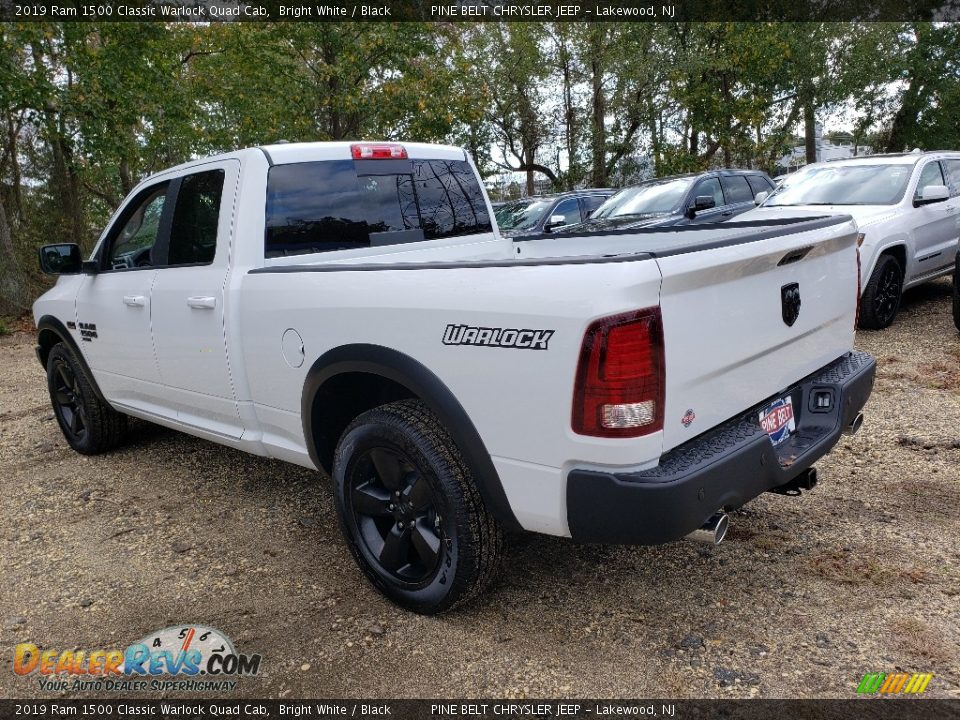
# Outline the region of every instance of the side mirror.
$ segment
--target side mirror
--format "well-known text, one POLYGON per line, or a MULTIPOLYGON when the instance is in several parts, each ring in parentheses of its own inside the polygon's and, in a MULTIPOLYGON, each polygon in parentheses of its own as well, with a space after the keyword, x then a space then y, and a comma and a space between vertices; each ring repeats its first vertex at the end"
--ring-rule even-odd
POLYGON ((42 272, 53 275, 68 274, 76 274, 81 272, 85 264, 82 259, 79 245, 64 243, 43 246, 39 250, 39 259, 42 272))
POLYGON ((765 201, 770 195, 769 191, 761 191, 756 194, 755 199, 755 205, 759 205, 765 201))
POLYGON ((552 215, 547 222, 544 227, 544 231, 547 232, 551 231, 553 228, 565 225, 566 224, 566 220, 564 215, 552 215))
POLYGON ((687 215, 691 219, 695 216, 697 212, 713 208, 716 206, 715 198, 711 195, 701 195, 696 197, 693 204, 688 208, 687 215))
POLYGON ((949 189, 944 185, 928 185, 923 187, 914 201, 914 206, 917 207, 924 205, 945 201, 950 198, 949 189))

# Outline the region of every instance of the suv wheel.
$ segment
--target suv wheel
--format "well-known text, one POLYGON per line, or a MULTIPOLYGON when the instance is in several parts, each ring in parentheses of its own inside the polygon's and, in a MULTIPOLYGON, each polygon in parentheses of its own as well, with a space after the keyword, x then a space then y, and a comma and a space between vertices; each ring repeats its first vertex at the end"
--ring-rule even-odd
POLYGON ((55 416, 66 440, 75 451, 88 455, 93 455, 108 451, 120 444, 126 427, 126 416, 116 411, 100 399, 88 379, 79 361, 71 350, 60 342, 52 348, 47 359, 47 372, 48 388, 55 416))
POLYGON ((477 595, 495 574, 504 543, 502 530, 487 510, 456 447, 437 418, 418 400, 403 400, 376 408, 358 416, 342 435, 335 453, 333 478, 341 528, 356 562, 374 585, 391 600, 405 608, 423 614, 441 613, 477 595))
POLYGON ((883 329, 891 325, 898 311, 902 294, 903 272, 897 259, 890 255, 881 255, 864 291, 861 302, 860 328, 869 329, 883 329))

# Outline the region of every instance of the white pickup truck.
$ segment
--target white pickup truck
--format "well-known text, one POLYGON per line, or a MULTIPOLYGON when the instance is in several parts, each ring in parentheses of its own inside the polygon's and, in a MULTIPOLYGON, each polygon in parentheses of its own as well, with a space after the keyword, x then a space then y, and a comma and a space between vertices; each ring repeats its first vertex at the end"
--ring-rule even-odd
POLYGON ((590 542, 656 544, 691 536, 720 541, 728 523, 725 513, 766 491, 794 494, 815 484, 814 462, 860 425, 875 373, 871 356, 852 351, 857 308, 857 228, 849 216, 503 239, 491 223, 492 212, 470 158, 458 148, 423 144, 317 143, 258 147, 182 165, 145 179, 122 204, 86 261, 74 244, 41 248, 41 266, 61 277, 34 305, 39 359, 47 373, 51 400, 66 440, 80 453, 97 454, 120 443, 128 414, 263 456, 329 472, 345 538, 362 571, 390 599, 416 612, 438 613, 476 594, 496 569, 505 533, 523 529, 590 542))

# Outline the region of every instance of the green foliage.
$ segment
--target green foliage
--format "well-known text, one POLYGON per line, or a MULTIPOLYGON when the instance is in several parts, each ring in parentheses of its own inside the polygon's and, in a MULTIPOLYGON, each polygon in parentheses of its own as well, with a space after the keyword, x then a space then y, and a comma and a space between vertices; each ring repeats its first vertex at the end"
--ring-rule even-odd
POLYGON ((450 142, 467 148, 484 176, 510 169, 526 173, 528 193, 539 179, 556 189, 634 181, 651 169, 660 175, 725 165, 773 169, 774 162, 817 120, 836 110, 853 111, 848 139, 880 149, 947 148, 960 146, 960 25, 949 23, 477 23, 143 23, 10 23, 0 26, 0 312, 20 313, 49 281, 35 270, 35 248, 42 243, 72 240, 89 249, 107 218, 132 187, 148 174, 198 156, 276 141, 383 139, 450 142))
POLYGON ((0 336, 8 335, 12 332, 8 326, 4 318, 0 317, 0 336))

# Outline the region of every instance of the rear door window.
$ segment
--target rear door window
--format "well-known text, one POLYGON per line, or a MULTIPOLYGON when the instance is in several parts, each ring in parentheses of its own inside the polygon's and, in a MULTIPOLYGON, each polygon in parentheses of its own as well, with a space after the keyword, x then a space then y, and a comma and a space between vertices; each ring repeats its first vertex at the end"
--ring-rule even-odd
POLYGON ((722 177, 722 182, 727 199, 728 204, 736 204, 748 202, 752 202, 754 198, 747 181, 744 176, 729 176, 727 177, 722 177))
POLYGON ((267 257, 320 252, 402 243, 487 232, 492 229, 483 194, 472 168, 467 161, 431 160, 337 160, 278 165, 271 168, 268 176, 265 251, 267 257))
POLYGON ((223 170, 214 170, 182 177, 178 192, 171 226, 168 265, 208 264, 213 262, 216 250, 220 206, 225 174, 223 170))
POLYGON ((960 159, 948 159, 941 162, 944 167, 946 181, 952 198, 960 194, 960 159))
POLYGON ((583 206, 584 217, 589 218, 597 208, 598 208, 611 196, 607 195, 589 195, 580 199, 583 206))
POLYGON ((747 178, 748 183, 754 196, 761 192, 770 192, 774 186, 772 182, 762 175, 749 175, 747 178))

